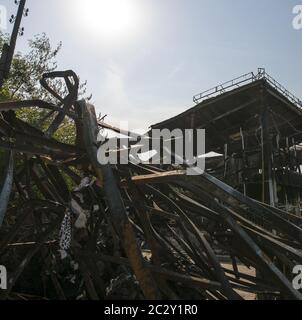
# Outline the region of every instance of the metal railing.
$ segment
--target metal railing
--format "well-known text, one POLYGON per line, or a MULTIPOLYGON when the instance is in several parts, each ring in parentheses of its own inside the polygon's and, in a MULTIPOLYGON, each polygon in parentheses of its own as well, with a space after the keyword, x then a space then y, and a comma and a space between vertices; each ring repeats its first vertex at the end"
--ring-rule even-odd
POLYGON ((268 74, 266 72, 264 68, 259 68, 257 75, 253 72, 248 73, 219 85, 214 87, 199 94, 193 97, 193 101, 197 104, 201 102, 206 99, 211 98, 240 87, 246 84, 255 82, 255 81, 263 79, 267 81, 270 85, 292 102, 300 108, 302 108, 302 101, 289 91, 277 81, 268 74))

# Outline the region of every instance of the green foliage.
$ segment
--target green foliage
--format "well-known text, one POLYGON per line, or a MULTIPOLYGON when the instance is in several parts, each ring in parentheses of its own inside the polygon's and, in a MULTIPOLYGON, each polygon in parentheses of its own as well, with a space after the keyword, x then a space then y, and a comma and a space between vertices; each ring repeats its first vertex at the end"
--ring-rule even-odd
MULTIPOLYGON (((61 48, 62 44, 60 43, 53 49, 47 36, 43 33, 42 35, 36 35, 33 39, 29 40, 29 51, 26 55, 19 52, 15 54, 10 71, 10 76, 3 86, 3 90, 9 92, 11 100, 16 99, 43 99, 52 98, 47 93, 41 90, 39 83, 39 81, 44 73, 56 70, 57 66, 55 58, 56 58, 61 48)), ((7 35, 0 34, 0 41, 1 49, 3 44, 7 39, 7 35)))
MULTIPOLYGON (((28 42, 29 46, 29 52, 25 54, 19 52, 15 54, 12 64, 9 78, 3 86, 0 92, 0 101, 40 99, 56 104, 58 101, 39 85, 39 81, 44 73, 55 71, 57 68, 56 58, 62 46, 62 42, 52 48, 49 38, 44 33, 36 36, 28 42)), ((45 121, 41 121, 46 117, 48 110, 41 110, 36 108, 19 109, 16 113, 19 118, 42 130, 47 128, 56 115, 53 115, 45 121)), ((59 129, 55 136, 59 141, 72 144, 75 140, 75 128, 74 124, 71 120, 66 118, 62 125, 59 129)), ((67 90, 62 81, 58 80, 51 81, 51 85, 63 98, 66 94, 67 90)), ((0 32, 0 50, 2 50, 3 44, 8 41, 8 36, 0 32)), ((80 85, 79 96, 83 97, 86 92, 86 81, 80 85)))

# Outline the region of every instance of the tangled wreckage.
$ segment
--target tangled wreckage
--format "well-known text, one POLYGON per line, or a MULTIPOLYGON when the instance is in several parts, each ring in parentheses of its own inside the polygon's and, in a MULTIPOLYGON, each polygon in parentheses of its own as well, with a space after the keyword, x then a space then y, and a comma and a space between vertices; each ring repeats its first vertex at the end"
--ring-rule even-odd
POLYGON ((1 158, 0 189, 0 264, 6 266, 8 273, 7 289, 0 292, 0 299, 196 299, 219 300, 257 297, 265 299, 302 299, 302 294, 293 287, 293 267, 302 264, 301 170, 302 106, 300 101, 261 69, 257 74, 249 74, 214 88, 195 97, 196 106, 173 118, 153 126, 151 128, 206 128, 206 152, 215 151, 219 156, 206 159, 206 169, 203 175, 188 176, 185 169, 162 165, 137 164, 130 161, 128 165, 101 165, 97 158, 99 130, 106 129, 131 138, 132 144, 139 142, 141 136, 112 126, 97 118, 94 107, 83 100, 78 101, 78 78, 73 71, 55 72, 44 75, 41 84, 59 103, 55 104, 41 100, 0 102, 0 154, 1 158), (16 117, 15 110, 32 107, 47 109, 55 118, 44 132, 16 117), (76 128, 76 142, 72 146, 58 141, 53 137, 66 117, 73 121, 76 128), (64 82, 68 92, 64 98, 53 90, 48 81, 57 78, 64 82))

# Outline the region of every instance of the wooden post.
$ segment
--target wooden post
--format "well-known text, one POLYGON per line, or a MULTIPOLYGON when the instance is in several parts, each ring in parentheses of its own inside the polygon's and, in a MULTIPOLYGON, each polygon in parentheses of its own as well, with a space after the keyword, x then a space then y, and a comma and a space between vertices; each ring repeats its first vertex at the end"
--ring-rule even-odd
POLYGON ((242 128, 240 128, 240 132, 242 144, 242 158, 243 168, 242 172, 243 188, 243 192, 246 197, 247 194, 246 183, 245 178, 245 174, 247 166, 247 162, 245 150, 245 143, 244 134, 242 128))
POLYGON ((228 146, 227 142, 224 146, 224 179, 226 179, 227 175, 227 171, 228 155, 228 146))
POLYGON ((268 109, 265 92, 265 88, 261 88, 261 94, 262 114, 260 119, 261 123, 261 129, 262 137, 261 135, 262 153, 262 178, 263 176, 262 183, 262 201, 271 205, 271 206, 275 206, 277 201, 276 202, 275 194, 276 194, 274 185, 272 160, 273 154, 272 142, 270 137, 268 121, 268 109))

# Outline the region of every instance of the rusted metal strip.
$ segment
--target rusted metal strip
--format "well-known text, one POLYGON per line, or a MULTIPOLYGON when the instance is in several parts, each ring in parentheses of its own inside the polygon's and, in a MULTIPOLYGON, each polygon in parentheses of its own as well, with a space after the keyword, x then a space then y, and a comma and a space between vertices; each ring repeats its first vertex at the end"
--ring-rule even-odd
POLYGON ((136 241, 136 237, 132 226, 128 219, 126 211, 114 176, 111 168, 109 165, 101 166, 97 160, 97 144, 98 126, 94 108, 93 106, 88 104, 84 101, 78 102, 83 122, 83 135, 86 148, 88 154, 95 171, 98 178, 103 181, 105 195, 110 209, 110 213, 115 227, 122 241, 122 244, 131 263, 131 266, 140 284, 146 298, 153 299, 160 299, 160 294, 153 277, 149 270, 145 269, 142 255, 136 241))

